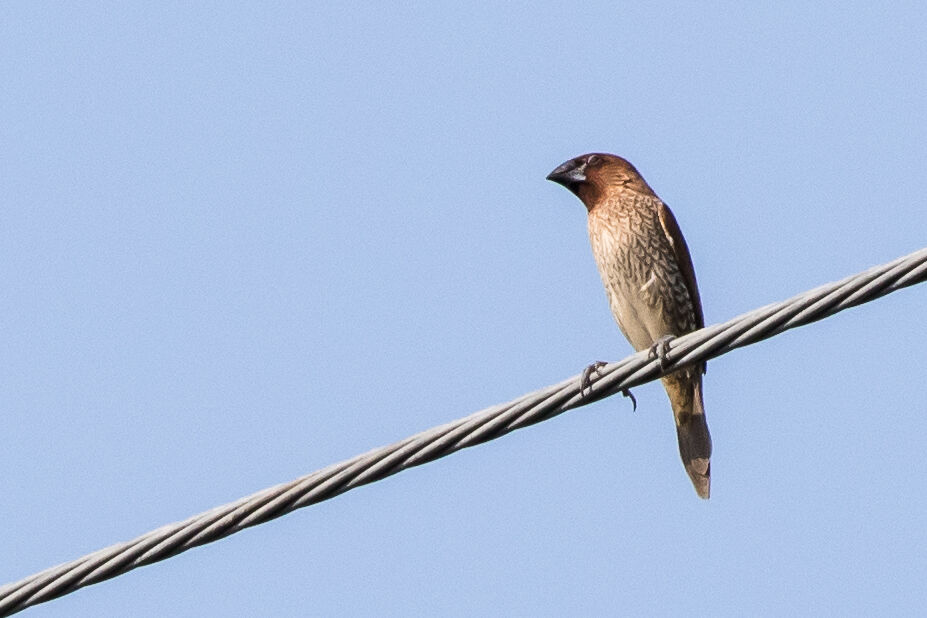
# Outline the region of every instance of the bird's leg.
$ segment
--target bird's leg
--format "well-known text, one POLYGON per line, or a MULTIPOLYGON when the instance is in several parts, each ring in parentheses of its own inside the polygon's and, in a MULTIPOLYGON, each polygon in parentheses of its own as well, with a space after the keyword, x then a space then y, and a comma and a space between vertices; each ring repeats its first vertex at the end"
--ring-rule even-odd
POLYGON ((666 335, 653 343, 649 350, 648 359, 659 359, 660 369, 665 371, 669 359, 668 354, 669 348, 668 344, 675 338, 673 335, 666 335))
POLYGON ((584 369, 581 377, 580 396, 583 396, 584 391, 589 388, 591 392, 591 376, 594 374, 600 376, 599 369, 608 364, 603 361, 595 361, 584 369))

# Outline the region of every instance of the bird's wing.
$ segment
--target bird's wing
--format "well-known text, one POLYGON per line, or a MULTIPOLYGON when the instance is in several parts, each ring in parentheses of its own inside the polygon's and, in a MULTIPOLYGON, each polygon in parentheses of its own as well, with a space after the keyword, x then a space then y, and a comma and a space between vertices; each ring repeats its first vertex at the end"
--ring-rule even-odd
POLYGON ((693 265, 689 251, 681 231, 672 212, 661 200, 658 207, 659 220, 666 237, 673 249, 677 263, 682 273, 685 284, 694 306, 696 321, 696 329, 704 328, 704 318, 693 265))

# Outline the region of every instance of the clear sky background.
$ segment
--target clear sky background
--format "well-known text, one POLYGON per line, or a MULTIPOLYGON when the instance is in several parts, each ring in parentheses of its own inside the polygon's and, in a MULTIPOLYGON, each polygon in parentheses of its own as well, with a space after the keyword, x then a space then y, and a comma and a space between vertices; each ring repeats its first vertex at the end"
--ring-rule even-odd
MULTIPOLYGON (((927 11, 924 4, 684 3, 381 4, 349 8, 310 3, 96 3, 6 2, 0 5, 0 381, 3 426, 0 453, 0 584, 16 579, 576 374, 594 359, 618 360, 632 351, 612 321, 590 251, 582 203, 544 175, 567 158, 594 150, 628 157, 676 214, 694 257, 707 323, 715 323, 927 246, 927 11)), ((714 443, 712 500, 698 500, 679 460, 668 400, 657 383, 637 388, 638 410, 617 396, 35 608, 34 616, 454 615, 912 613, 927 606, 927 405, 924 398, 927 288, 921 285, 710 362, 704 392, 714 443)))

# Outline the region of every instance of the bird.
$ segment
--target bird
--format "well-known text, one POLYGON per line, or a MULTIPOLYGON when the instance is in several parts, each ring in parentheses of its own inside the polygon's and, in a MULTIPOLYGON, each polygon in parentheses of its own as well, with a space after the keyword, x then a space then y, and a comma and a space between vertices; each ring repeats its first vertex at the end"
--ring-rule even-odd
MULTIPOLYGON (((687 245, 672 211, 655 193, 634 166, 622 157, 604 153, 590 153, 570 159, 554 169, 546 178, 563 186, 579 198, 587 209, 588 231, 593 253, 606 293, 612 314, 622 332, 635 350, 649 350, 660 357, 662 364, 666 357, 666 344, 671 339, 704 327, 704 318, 693 265, 687 245)), ((712 445, 703 404, 702 385, 705 362, 672 371, 662 378, 674 414, 680 457, 699 498, 708 499, 710 495, 710 462, 712 445)))

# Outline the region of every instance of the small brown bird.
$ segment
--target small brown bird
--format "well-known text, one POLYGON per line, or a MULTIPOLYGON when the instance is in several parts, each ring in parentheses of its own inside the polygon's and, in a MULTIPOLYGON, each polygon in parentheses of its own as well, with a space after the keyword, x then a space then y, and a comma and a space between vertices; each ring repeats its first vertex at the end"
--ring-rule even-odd
MULTIPOLYGON (((565 162, 550 173, 546 178, 564 186, 579 197, 588 210, 588 229, 593 252, 608 298, 612 313, 624 335, 636 350, 660 351, 668 340, 703 327, 704 320, 692 262, 686 243, 671 211, 657 196, 634 167, 623 158, 609 154, 594 153, 580 156, 565 162)), ((710 467, 711 441, 702 400, 702 375, 706 369, 703 363, 675 371, 662 378, 674 413, 680 454, 685 468, 699 496, 708 499, 710 492, 710 467)))

